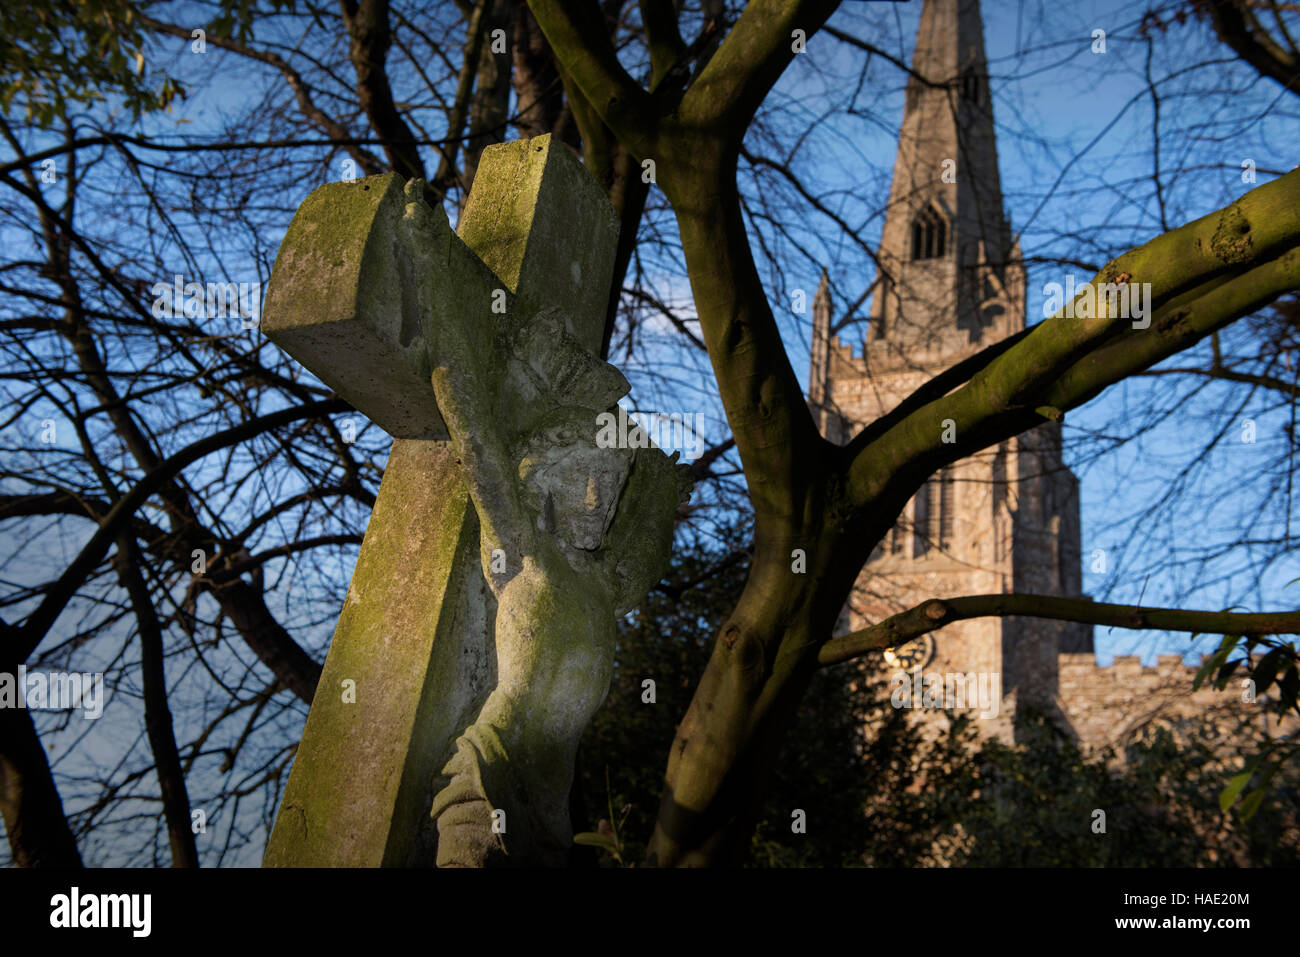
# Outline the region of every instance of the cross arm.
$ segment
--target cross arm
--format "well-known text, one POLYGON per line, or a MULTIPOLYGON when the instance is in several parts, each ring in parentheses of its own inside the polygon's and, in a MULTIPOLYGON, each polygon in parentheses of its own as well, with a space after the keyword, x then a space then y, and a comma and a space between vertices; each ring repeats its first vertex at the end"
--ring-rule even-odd
POLYGON ((315 189, 301 204, 283 239, 268 288, 262 326, 264 333, 363 414, 396 438, 446 439, 448 434, 428 379, 431 371, 419 324, 404 306, 396 236, 404 205, 401 176, 391 173, 348 182, 330 183, 315 189))

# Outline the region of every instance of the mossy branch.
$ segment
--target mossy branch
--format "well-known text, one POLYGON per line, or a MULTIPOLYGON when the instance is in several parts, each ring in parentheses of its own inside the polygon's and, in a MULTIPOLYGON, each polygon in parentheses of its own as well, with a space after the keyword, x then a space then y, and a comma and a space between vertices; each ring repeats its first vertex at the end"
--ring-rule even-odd
POLYGON ((956 621, 985 617, 1023 616, 1139 630, 1151 629, 1213 634, 1300 634, 1300 611, 1256 613, 1248 614, 1174 609, 1102 603, 1084 599, 1032 594, 992 594, 929 600, 868 627, 826 642, 818 653, 818 664, 823 667, 841 663, 874 651, 899 645, 956 621))
POLYGON ((681 121, 684 126, 700 129, 721 127, 729 131, 737 150, 755 112, 795 55, 795 30, 801 30, 805 44, 839 5, 839 0, 752 0, 693 84, 681 104, 681 121))

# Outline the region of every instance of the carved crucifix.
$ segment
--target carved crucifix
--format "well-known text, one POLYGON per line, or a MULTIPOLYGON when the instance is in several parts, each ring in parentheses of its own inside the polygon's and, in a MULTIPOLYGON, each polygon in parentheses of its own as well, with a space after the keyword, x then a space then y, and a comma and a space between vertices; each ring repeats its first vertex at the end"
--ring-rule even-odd
POLYGON ((423 865, 562 864, 571 839, 566 808, 578 738, 608 689, 616 615, 635 605, 664 570, 683 481, 669 459, 655 448, 605 449, 596 444, 597 418, 628 391, 625 379, 590 351, 599 341, 618 225, 602 192, 566 148, 543 137, 486 149, 457 236, 441 209, 423 203, 423 184, 390 175, 321 187, 303 203, 285 239, 272 278, 263 328, 271 338, 397 439, 265 858, 268 865, 423 865))

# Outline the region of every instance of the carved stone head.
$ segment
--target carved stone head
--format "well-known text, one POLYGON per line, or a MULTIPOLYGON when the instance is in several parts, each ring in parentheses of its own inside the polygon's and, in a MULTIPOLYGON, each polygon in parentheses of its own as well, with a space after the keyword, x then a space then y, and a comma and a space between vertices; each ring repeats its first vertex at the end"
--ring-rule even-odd
POLYGON ((538 529, 553 534, 561 551, 575 569, 604 578, 620 614, 635 606, 662 574, 669 554, 676 507, 689 493, 690 483, 685 470, 656 447, 606 448, 597 444, 599 414, 611 410, 630 387, 617 369, 591 354, 565 330, 563 314, 554 309, 543 311, 511 340, 506 397, 514 405, 511 417, 525 425, 516 442, 524 505, 534 514, 538 529))

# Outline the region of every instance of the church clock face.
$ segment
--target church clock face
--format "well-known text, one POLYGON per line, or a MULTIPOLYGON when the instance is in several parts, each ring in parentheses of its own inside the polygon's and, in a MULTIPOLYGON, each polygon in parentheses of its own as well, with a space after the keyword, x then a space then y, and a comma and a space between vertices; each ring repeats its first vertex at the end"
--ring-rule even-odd
POLYGON ((933 660, 935 651, 935 643, 932 635, 927 634, 896 647, 886 648, 883 653, 885 661, 892 666, 909 671, 913 671, 922 668, 933 660))

